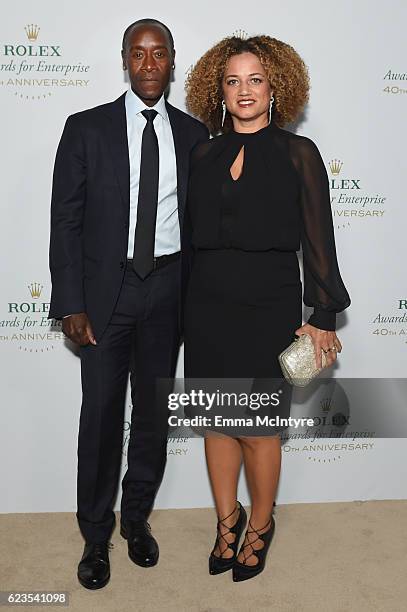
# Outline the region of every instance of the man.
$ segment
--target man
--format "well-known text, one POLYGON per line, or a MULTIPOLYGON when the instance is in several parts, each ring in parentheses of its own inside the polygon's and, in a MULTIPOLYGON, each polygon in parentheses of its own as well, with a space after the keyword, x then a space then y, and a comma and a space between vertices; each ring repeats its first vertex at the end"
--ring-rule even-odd
POLYGON ((72 115, 67 120, 56 155, 51 210, 50 262, 52 290, 49 318, 63 318, 63 332, 80 347, 82 386, 83 395, 78 440, 77 518, 85 541, 84 553, 78 567, 78 579, 85 588, 102 588, 110 579, 109 540, 115 524, 113 508, 120 471, 125 395, 130 370, 133 409, 128 452, 128 468, 122 483, 121 534, 127 539, 129 556, 134 563, 146 567, 157 564, 159 551, 147 520, 164 471, 168 427, 166 410, 160 409, 155 387, 156 379, 174 377, 180 337, 181 269, 187 258, 180 256, 190 150, 199 142, 208 138, 208 132, 202 124, 169 104, 164 97, 174 66, 175 51, 171 33, 165 25, 153 19, 142 19, 130 25, 124 33, 122 50, 123 68, 128 71, 131 88, 114 102, 72 115))

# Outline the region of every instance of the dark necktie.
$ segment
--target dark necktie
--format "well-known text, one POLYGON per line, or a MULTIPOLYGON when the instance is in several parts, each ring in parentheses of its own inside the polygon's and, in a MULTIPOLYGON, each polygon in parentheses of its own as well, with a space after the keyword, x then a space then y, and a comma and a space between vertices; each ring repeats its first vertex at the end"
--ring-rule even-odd
POLYGON ((156 110, 143 110, 142 114, 146 119, 146 124, 144 128, 142 138, 140 172, 136 227, 135 232, 133 259, 133 267, 136 273, 143 279, 153 270, 154 262, 155 231, 158 199, 159 171, 159 153, 158 142, 153 123, 157 114, 156 110))

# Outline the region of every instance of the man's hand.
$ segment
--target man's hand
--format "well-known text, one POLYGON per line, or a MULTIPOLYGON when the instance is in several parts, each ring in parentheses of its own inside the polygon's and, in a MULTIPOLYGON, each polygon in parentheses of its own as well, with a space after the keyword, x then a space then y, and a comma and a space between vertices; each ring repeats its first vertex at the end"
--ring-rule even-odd
POLYGON ((62 322, 62 331, 71 341, 82 346, 86 345, 90 343, 94 345, 97 344, 92 330, 90 322, 86 313, 81 313, 77 314, 73 314, 64 318, 62 322))
POLYGON ((324 351, 327 365, 330 366, 337 359, 337 352, 341 352, 342 346, 335 332, 322 330, 307 323, 294 332, 299 336, 304 334, 308 334, 311 336, 314 346, 316 357, 316 368, 322 368, 322 351, 324 351))

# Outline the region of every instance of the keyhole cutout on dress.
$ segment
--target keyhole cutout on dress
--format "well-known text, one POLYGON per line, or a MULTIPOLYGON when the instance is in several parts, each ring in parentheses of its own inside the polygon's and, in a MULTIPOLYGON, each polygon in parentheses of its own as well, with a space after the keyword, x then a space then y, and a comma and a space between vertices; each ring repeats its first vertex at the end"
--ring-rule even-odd
POLYGON ((230 168, 230 173, 233 180, 236 181, 240 178, 243 172, 244 156, 244 145, 243 145, 240 150, 231 167, 230 168))

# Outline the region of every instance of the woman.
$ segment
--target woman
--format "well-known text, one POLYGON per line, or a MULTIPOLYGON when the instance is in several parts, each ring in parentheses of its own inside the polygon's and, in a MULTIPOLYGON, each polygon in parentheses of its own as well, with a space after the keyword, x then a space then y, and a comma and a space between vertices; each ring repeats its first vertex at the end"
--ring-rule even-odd
MULTIPOLYGON (((253 378, 283 377, 276 356, 293 341, 294 335, 309 334, 314 344, 317 366, 321 366, 321 351, 325 352, 328 365, 333 364, 342 346, 335 332, 336 314, 350 305, 350 299, 342 280, 337 263, 327 174, 317 147, 310 139, 285 131, 282 127, 298 118, 308 98, 309 83, 306 65, 292 47, 269 36, 256 36, 245 40, 237 37, 226 38, 209 50, 197 63, 187 79, 187 106, 191 112, 205 123, 215 137, 197 147, 192 155, 187 211, 194 256, 185 309, 185 378, 253 378), (296 252, 302 245, 304 274, 304 303, 315 308, 307 323, 302 325, 302 288, 296 252)), ((263 570, 267 551, 274 532, 273 505, 280 472, 281 442, 279 435, 256 436, 207 435, 205 439, 206 459, 218 517, 216 542, 209 559, 210 574, 216 574, 232 568, 235 582, 251 578, 263 570), (251 514, 243 542, 238 553, 239 540, 246 523, 246 512, 237 500, 237 482, 243 459, 251 500, 251 514)))

